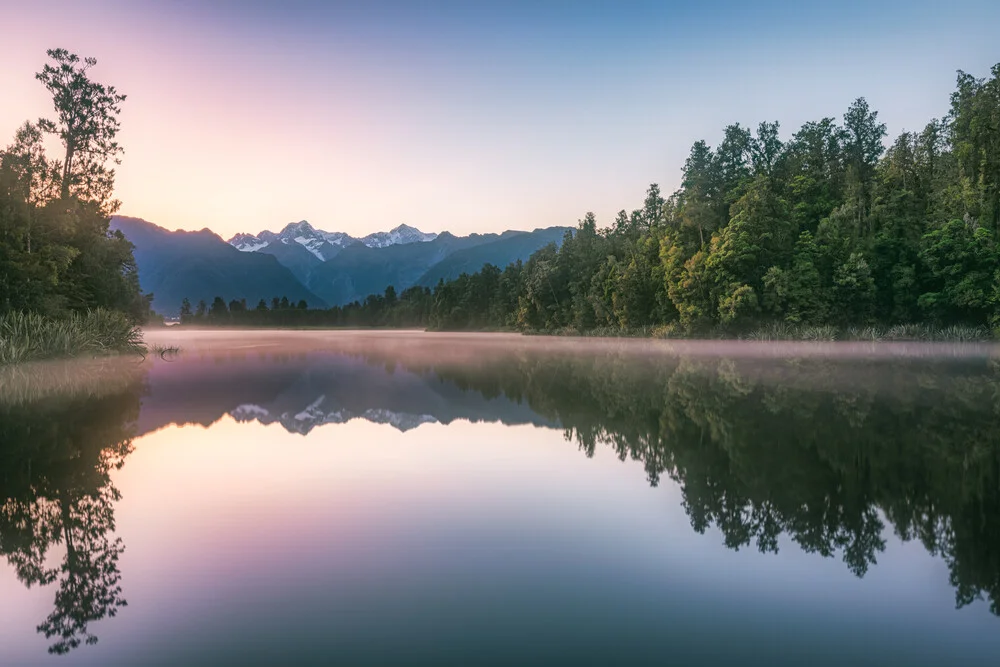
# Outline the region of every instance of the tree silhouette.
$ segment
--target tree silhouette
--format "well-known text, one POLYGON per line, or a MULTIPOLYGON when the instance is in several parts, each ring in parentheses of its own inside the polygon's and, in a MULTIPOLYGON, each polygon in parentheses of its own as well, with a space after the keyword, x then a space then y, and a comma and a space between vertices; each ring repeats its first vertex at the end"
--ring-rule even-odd
POLYGON ((139 407, 140 388, 133 385, 122 392, 97 398, 84 396, 65 400, 44 400, 32 405, 4 409, 0 415, 0 459, 5 473, 0 490, 0 550, 26 586, 57 584, 53 611, 36 629, 52 641, 49 652, 63 654, 83 644, 97 643, 97 637, 88 629, 91 623, 114 615, 128 603, 123 596, 118 560, 125 546, 115 535, 114 505, 121 496, 110 480, 110 472, 121 467, 132 450, 132 432, 139 407), (59 565, 49 565, 49 554, 58 544, 66 550, 59 565))

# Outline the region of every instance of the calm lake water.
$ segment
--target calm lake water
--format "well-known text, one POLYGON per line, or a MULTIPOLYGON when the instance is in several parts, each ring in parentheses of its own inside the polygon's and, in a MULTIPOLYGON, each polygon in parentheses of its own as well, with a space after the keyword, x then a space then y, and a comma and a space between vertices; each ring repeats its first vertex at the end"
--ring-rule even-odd
POLYGON ((976 345, 675 343, 380 332, 185 332, 167 329, 146 338, 184 348, 166 359, 83 361, 0 371, 0 665, 998 665, 1000 652, 1000 348, 976 345))

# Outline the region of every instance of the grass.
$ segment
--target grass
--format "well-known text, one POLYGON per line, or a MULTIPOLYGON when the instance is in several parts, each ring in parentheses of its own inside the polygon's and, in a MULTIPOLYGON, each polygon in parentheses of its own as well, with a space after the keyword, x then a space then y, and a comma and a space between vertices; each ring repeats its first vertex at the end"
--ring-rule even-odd
POLYGON ((994 340, 995 336, 988 328, 980 326, 954 325, 946 327, 937 327, 925 324, 914 324, 886 326, 851 327, 842 329, 827 325, 820 326, 798 325, 781 322, 775 322, 760 327, 743 336, 743 339, 757 341, 831 341, 835 340, 858 341, 918 341, 973 342, 994 340))
POLYGON ((81 314, 74 313, 62 318, 52 318, 30 313, 10 313, 0 316, 0 366, 47 359, 87 356, 104 356, 114 354, 145 354, 147 350, 142 340, 141 331, 122 313, 100 309, 81 314))
POLYGON ((153 345, 148 347, 147 354, 154 355, 166 360, 170 360, 180 352, 181 348, 177 346, 166 346, 158 344, 153 345))
POLYGON ((585 331, 569 328, 552 331, 532 332, 541 335, 570 336, 583 335, 597 337, 622 338, 699 339, 717 340, 736 339, 761 342, 778 341, 870 341, 980 342, 996 340, 1000 335, 984 326, 955 325, 940 327, 927 324, 917 324, 839 328, 831 325, 804 325, 778 321, 765 324, 739 335, 730 330, 715 328, 698 332, 691 332, 673 324, 626 328, 612 327, 600 327, 585 331))

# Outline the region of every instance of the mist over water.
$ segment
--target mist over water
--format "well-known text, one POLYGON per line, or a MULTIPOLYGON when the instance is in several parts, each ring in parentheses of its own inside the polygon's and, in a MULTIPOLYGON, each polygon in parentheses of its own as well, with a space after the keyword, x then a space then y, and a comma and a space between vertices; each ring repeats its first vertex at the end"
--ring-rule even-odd
POLYGON ((181 346, 178 354, 45 364, 0 375, 0 665, 51 664, 92 665, 469 664, 997 664, 1000 644, 1000 347, 974 344, 681 342, 405 332, 164 330, 147 331, 147 343, 181 346))

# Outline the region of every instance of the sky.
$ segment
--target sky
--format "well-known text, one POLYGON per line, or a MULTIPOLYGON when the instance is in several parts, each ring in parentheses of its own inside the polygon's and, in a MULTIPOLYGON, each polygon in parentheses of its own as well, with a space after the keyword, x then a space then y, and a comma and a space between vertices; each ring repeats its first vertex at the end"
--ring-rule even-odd
POLYGON ((958 68, 982 77, 1000 60, 1000 3, 994 0, 805 2, 767 1, 640 2, 552 1, 473 2, 252 0, 95 0, 88 2, 0 0, 0 145, 8 144, 21 122, 52 114, 48 94, 34 76, 46 61, 45 49, 61 47, 99 61, 91 76, 128 94, 121 116, 124 155, 115 181, 122 214, 141 217, 169 229, 212 229, 222 236, 273 229, 304 218, 322 229, 361 235, 406 223, 426 231, 462 234, 575 224, 589 210, 606 226, 618 210, 638 208, 653 181, 666 193, 677 189, 684 160, 694 140, 717 143, 726 124, 779 120, 786 139, 805 121, 841 116, 853 99, 864 95, 894 136, 945 114, 958 68))

